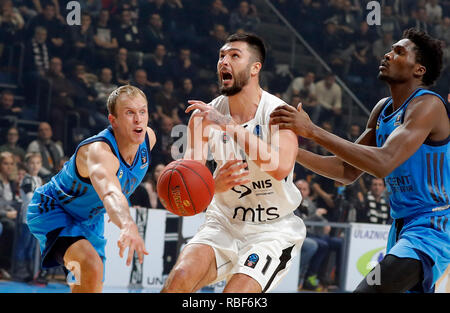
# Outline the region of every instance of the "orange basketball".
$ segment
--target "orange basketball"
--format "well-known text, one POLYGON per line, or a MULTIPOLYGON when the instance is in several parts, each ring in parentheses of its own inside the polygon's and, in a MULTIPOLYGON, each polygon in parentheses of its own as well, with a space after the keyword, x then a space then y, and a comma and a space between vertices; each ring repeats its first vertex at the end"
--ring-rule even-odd
POLYGON ((197 161, 189 160, 176 160, 167 165, 159 177, 157 184, 157 192, 161 202, 166 209, 175 214, 181 216, 191 216, 204 211, 212 200, 214 193, 214 180, 210 171, 206 166, 197 161))

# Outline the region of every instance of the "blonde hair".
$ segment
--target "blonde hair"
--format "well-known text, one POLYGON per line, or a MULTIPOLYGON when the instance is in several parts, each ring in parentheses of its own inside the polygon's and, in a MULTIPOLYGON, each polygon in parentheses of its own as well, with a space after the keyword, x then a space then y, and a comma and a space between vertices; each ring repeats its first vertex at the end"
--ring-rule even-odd
POLYGON ((39 153, 36 152, 26 153, 24 160, 26 164, 27 163, 32 159, 35 158, 39 158, 42 162, 42 155, 39 153))
POLYGON ((114 116, 116 116, 116 107, 117 99, 118 99, 120 95, 124 94, 128 96, 129 97, 134 97, 138 95, 141 95, 147 102, 147 98, 144 92, 140 89, 134 86, 128 85, 128 84, 119 87, 113 91, 112 91, 107 100, 107 107, 108 113, 114 116))
POLYGON ((8 151, 5 151, 0 153, 0 163, 1 163, 7 158, 11 158, 14 162, 14 157, 13 153, 12 153, 8 151))

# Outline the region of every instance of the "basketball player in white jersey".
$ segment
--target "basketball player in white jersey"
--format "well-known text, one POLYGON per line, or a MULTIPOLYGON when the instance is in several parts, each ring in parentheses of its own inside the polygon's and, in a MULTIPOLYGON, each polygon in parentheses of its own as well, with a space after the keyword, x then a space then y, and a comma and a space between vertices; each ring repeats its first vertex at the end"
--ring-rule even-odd
POLYGON ((226 279, 225 292, 267 292, 273 289, 288 272, 292 259, 298 254, 306 234, 306 230, 303 221, 293 213, 300 203, 302 198, 292 179, 297 150, 297 136, 289 130, 269 130, 270 113, 278 106, 284 104, 282 100, 264 91, 259 84, 259 74, 265 58, 265 48, 261 38, 251 34, 234 34, 229 37, 221 49, 217 65, 218 79, 222 95, 207 104, 200 101, 190 101, 186 112, 196 110, 191 117, 189 124, 188 146, 184 158, 206 161, 208 146, 218 166, 214 174, 216 185, 215 195, 207 210, 205 223, 182 251, 161 292, 194 292, 206 285, 226 279))

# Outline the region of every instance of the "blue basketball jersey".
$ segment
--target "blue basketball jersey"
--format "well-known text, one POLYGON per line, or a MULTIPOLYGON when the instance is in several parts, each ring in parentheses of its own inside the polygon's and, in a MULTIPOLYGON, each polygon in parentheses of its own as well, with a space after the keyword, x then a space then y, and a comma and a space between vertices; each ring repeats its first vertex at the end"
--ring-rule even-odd
POLYGON ((60 206, 73 217, 77 220, 82 221, 95 221, 94 217, 98 215, 106 212, 103 204, 88 178, 81 177, 76 168, 76 156, 79 148, 87 144, 99 141, 107 143, 120 162, 120 166, 117 172, 117 178, 119 179, 122 191, 127 199, 133 193, 144 177, 150 164, 151 158, 149 139, 147 133, 145 140, 139 147, 132 164, 127 164, 123 159, 119 151, 112 127, 109 127, 96 135, 86 139, 80 143, 69 161, 65 163, 63 169, 51 179, 52 180, 37 191, 46 194, 57 201, 60 206))
MULTIPOLYGON (((450 134, 445 140, 438 142, 433 142, 427 139, 413 155, 385 178, 387 189, 390 194, 391 215, 395 219, 431 212, 436 212, 450 208, 449 196, 450 188, 450 166, 449 162, 450 142, 450 134)), ((398 127, 403 123, 405 112, 412 99, 427 94, 435 95, 442 101, 450 119, 450 111, 445 100, 437 94, 428 90, 419 88, 413 92, 407 100, 394 112, 388 113, 388 108, 392 107, 392 98, 387 99, 381 112, 378 118, 376 129, 376 142, 378 147, 382 147, 389 135, 398 127)))

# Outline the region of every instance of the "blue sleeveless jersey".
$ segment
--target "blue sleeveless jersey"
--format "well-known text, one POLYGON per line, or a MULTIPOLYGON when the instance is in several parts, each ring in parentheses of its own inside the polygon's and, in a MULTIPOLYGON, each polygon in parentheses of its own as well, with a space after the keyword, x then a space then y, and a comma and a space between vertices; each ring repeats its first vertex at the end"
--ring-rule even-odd
MULTIPOLYGON (((433 142, 427 139, 413 155, 385 178, 387 189, 390 194, 391 215, 395 219, 407 217, 425 213, 441 211, 450 208, 450 166, 449 162, 450 142, 450 134, 445 140, 438 142, 433 142)), ((381 147, 392 132, 403 123, 405 112, 411 100, 422 95, 429 94, 437 96, 443 103, 450 119, 450 111, 445 100, 437 94, 428 90, 422 89, 417 89, 411 95, 395 112, 387 113, 388 108, 392 106, 392 98, 387 99, 381 112, 378 118, 376 130, 376 142, 378 147, 381 147)))
POLYGON ((75 161, 78 150, 80 147, 93 142, 100 141, 106 142, 120 162, 120 166, 117 175, 123 192, 127 199, 133 193, 144 177, 147 171, 151 159, 149 139, 147 134, 144 142, 140 145, 132 165, 127 164, 120 155, 119 151, 112 127, 109 127, 96 135, 86 139, 80 143, 69 161, 65 163, 63 169, 51 179, 49 183, 41 187, 44 194, 50 192, 50 196, 57 201, 60 206, 73 217, 77 220, 89 223, 89 221, 95 222, 95 216, 106 212, 103 204, 88 178, 81 177, 77 171, 75 161))

